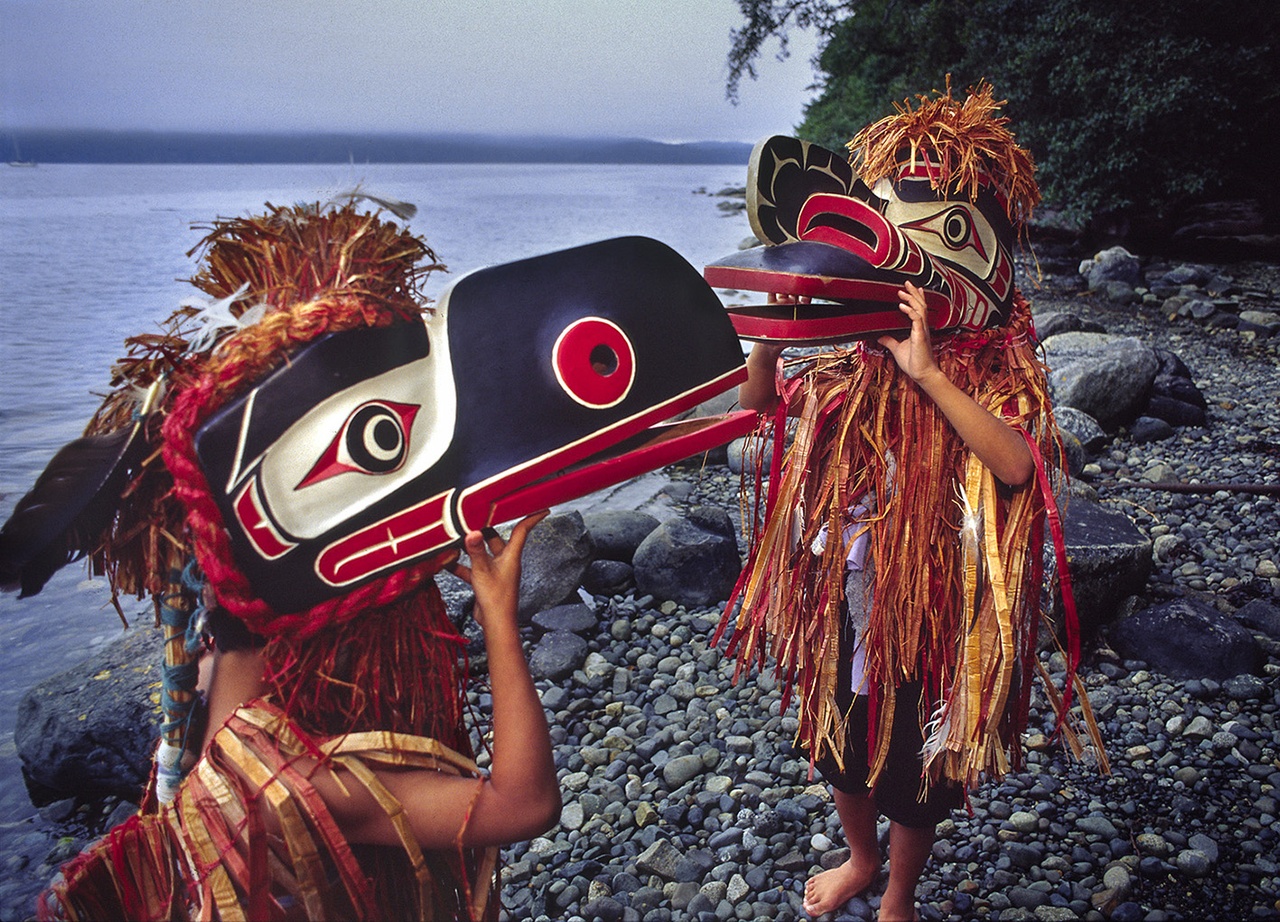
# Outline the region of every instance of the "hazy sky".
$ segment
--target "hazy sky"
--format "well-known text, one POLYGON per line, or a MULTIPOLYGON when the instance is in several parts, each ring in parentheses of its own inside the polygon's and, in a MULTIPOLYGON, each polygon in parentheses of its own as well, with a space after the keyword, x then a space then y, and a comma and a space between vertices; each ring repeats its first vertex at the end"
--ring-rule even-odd
POLYGON ((724 98, 729 31, 741 22, 735 0, 86 0, 0 0, 0 116, 5 127, 84 127, 116 129, 457 131, 640 136, 663 140, 754 140, 765 134, 790 131, 800 120, 812 80, 813 37, 800 32, 792 37, 792 57, 779 63, 771 50, 759 64, 760 80, 744 82, 736 108, 724 98))

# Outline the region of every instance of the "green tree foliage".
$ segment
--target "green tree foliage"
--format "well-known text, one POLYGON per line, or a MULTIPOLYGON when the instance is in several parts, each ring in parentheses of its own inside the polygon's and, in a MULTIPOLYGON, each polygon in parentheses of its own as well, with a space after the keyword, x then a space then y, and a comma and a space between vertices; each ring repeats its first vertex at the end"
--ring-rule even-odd
POLYGON ((893 104, 944 85, 948 73, 957 94, 983 77, 993 82, 1018 137, 1035 155, 1045 198, 1081 218, 1116 212, 1167 210, 1185 202, 1211 196, 1264 198, 1274 208, 1277 186, 1267 167, 1275 125, 1280 124, 1280 3, 1255 0, 1165 0, 1161 4, 1093 0, 859 0, 776 3, 769 0, 739 0, 748 25, 734 33, 729 78, 754 75, 749 65, 770 37, 804 25, 818 29, 826 40, 816 65, 823 75, 818 96, 807 108, 799 135, 837 149, 863 126, 893 111, 893 104))
POLYGON ((832 31, 851 12, 853 0, 832 3, 827 0, 738 0, 739 9, 745 21, 741 28, 732 30, 730 51, 728 56, 729 74, 727 85, 727 96, 736 103, 740 83, 743 75, 756 80, 755 61, 771 38, 776 38, 780 45, 778 57, 783 59, 789 54, 788 35, 790 28, 813 29, 824 35, 830 35, 832 31))

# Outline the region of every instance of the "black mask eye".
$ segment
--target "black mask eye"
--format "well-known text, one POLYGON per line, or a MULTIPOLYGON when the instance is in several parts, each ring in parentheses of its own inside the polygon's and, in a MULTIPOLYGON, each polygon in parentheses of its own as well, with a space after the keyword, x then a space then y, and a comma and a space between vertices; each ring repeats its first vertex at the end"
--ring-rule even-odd
POLYGON ((350 419, 346 427, 345 440, 348 457, 355 466, 369 473, 385 473, 395 469, 402 463, 407 447, 407 441, 402 421, 390 408, 379 404, 372 404, 359 409, 350 419))
POLYGON ((969 243, 973 230, 971 216, 964 208, 954 208, 945 215, 943 226, 943 237, 947 245, 955 249, 959 249, 969 243))
POLYGON ((409 448, 409 435, 418 406, 387 401, 372 401, 359 406, 348 418, 337 435, 308 474, 298 485, 300 489, 345 472, 355 472, 374 475, 394 472, 403 464, 409 448))

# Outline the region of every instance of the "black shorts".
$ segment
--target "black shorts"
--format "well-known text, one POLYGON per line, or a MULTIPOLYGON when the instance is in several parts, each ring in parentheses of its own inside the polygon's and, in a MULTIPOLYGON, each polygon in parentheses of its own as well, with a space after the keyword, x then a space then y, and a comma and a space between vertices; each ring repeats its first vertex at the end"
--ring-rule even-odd
MULTIPOLYGON (((919 718, 920 681, 903 683, 897 690, 889 748, 885 766, 872 792, 879 812, 892 821, 911 828, 925 828, 935 826, 963 804, 963 790, 955 781, 930 782, 924 799, 922 747, 924 740, 919 718)), ((825 781, 838 791, 853 795, 866 795, 869 771, 867 696, 861 695, 855 700, 850 686, 851 646, 842 628, 840 642, 840 680, 836 695, 836 704, 847 716, 842 770, 829 751, 814 761, 825 781)))

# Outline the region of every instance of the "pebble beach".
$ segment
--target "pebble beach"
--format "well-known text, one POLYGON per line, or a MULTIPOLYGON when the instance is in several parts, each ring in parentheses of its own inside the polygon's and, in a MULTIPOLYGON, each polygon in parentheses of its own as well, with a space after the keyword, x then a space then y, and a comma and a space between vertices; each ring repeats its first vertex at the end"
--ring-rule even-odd
MULTIPOLYGON (((828 792, 791 744, 797 723, 769 669, 734 677, 736 664, 710 643, 721 609, 692 609, 628 593, 591 599, 598 618, 584 666, 564 682, 539 684, 550 723, 565 804, 559 825, 544 836, 504 850, 503 919, 650 921, 808 918, 800 903, 806 878, 848 856, 828 792)), ((1051 711, 1036 693, 1023 769, 971 792, 970 808, 943 822, 917 897, 925 920, 1232 920, 1280 917, 1280 644, 1258 634, 1268 659, 1263 676, 1173 680, 1112 652, 1104 632, 1086 646, 1082 668, 1112 769, 1104 775, 1096 759, 1075 760, 1051 739, 1051 711)), ((1176 353, 1185 361, 1209 404, 1209 426, 1180 429, 1163 441, 1135 442, 1124 429, 1091 455, 1078 481, 1104 504, 1124 511, 1157 548, 1146 593, 1125 602, 1128 611, 1189 595, 1229 612, 1252 600, 1280 602, 1280 517, 1275 498, 1221 490, 1205 494, 1175 494, 1143 487, 1156 479, 1200 483, 1280 483, 1279 365, 1277 339, 1171 319, 1153 296, 1121 307, 1084 293, 1075 274, 1063 269, 1028 293, 1036 309, 1070 312, 1176 353)), ((678 506, 719 505, 740 525, 741 481, 724 467, 686 463, 670 469, 666 497, 678 506)), ((1276 304, 1279 274, 1272 265, 1236 266, 1238 297, 1276 304)), ((874 919, 884 873, 872 887, 829 919, 874 919)), ((1063 662, 1046 651, 1046 665, 1060 684, 1063 662)))
MULTIPOLYGON (((537 682, 551 730, 564 804, 559 823, 544 835, 503 850, 501 917, 506 920, 669 922, 808 918, 800 903, 806 879, 848 856, 828 792, 792 744, 797 722, 770 670, 743 672, 712 641, 722 607, 690 608, 632 591, 590 597, 586 661, 565 680, 537 682)), ((1081 670, 1110 760, 1108 775, 1095 758, 1074 759, 1052 737, 1052 714, 1038 691, 1033 701, 1024 767, 971 793, 969 806, 942 823, 917 895, 924 920, 1230 920, 1280 918, 1280 642, 1257 633, 1267 661, 1262 673, 1226 679, 1173 679, 1111 649, 1105 630, 1085 645, 1081 670)), ((1181 357, 1208 403, 1208 426, 1176 428, 1170 437, 1145 442, 1123 429, 1088 454, 1075 487, 1128 516, 1153 546, 1152 574, 1142 594, 1123 601, 1122 613, 1189 596, 1229 614, 1251 602, 1280 607, 1280 513, 1275 496, 1230 490, 1170 494, 1152 483, 1280 484, 1280 338, 1170 316, 1167 300, 1141 289, 1129 304, 1085 292, 1071 260, 1040 257, 1046 274, 1040 288, 1026 291, 1036 312, 1073 313, 1114 333, 1135 336, 1181 357)), ((30 918, 30 893, 106 826, 133 811, 130 803, 106 803, 97 819, 64 824, 65 800, 41 811, 60 838, 42 829, 28 833, 23 854, 7 856, 8 879, 0 888, 0 918, 30 918)), ((727 511, 744 552, 742 479, 723 465, 686 461, 656 476, 656 504, 672 513, 709 505, 727 511)), ((1280 303, 1280 268, 1266 263, 1214 268, 1232 277, 1223 297, 1272 310, 1280 303)), ((874 920, 886 877, 883 872, 868 891, 825 919, 874 920)), ((478 725, 490 710, 482 660, 476 659, 470 699, 478 725)), ((1060 686, 1064 663, 1046 651, 1044 664, 1060 686)), ((453 607, 467 594, 441 582, 453 607)))

